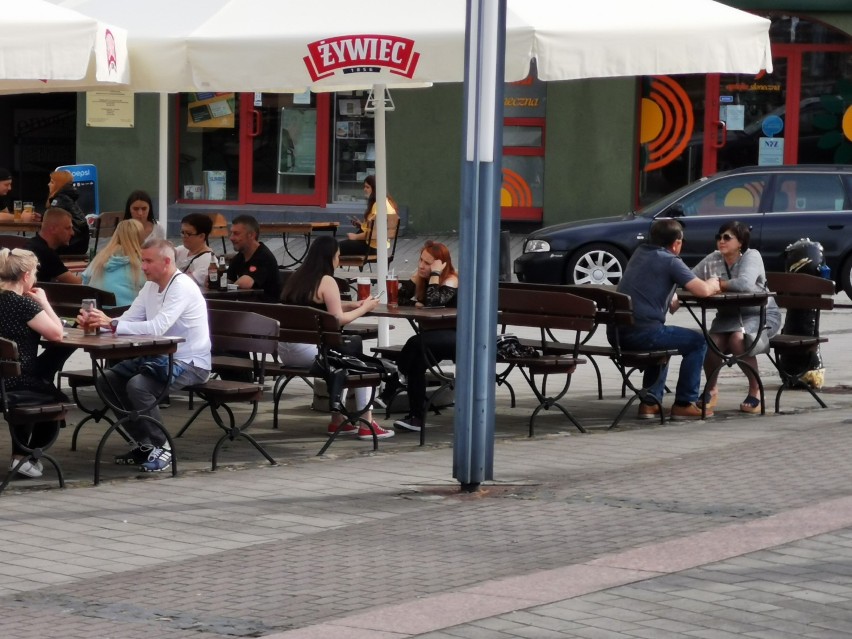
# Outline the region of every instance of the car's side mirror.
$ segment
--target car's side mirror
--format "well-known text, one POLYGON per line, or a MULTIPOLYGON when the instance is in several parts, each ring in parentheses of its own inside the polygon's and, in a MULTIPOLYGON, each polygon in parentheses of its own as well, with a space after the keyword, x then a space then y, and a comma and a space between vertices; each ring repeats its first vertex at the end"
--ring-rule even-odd
POLYGON ((678 218, 685 216, 685 212, 682 204, 674 204, 666 210, 664 215, 665 217, 678 218))

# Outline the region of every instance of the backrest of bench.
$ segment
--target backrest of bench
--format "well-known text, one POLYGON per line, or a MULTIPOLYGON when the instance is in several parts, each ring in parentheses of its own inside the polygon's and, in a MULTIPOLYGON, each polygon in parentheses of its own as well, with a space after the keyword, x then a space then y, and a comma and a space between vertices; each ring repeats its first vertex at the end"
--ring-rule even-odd
POLYGON ((115 293, 86 285, 52 282, 39 283, 39 287, 43 289, 52 307, 57 315, 72 318, 77 316, 81 307, 82 299, 95 299, 98 308, 112 307, 116 305, 115 293))
POLYGON ((500 286, 498 301, 499 323, 514 326, 572 330, 582 332, 589 332, 595 327, 596 305, 594 301, 560 291, 533 290, 521 288, 500 286))
MULTIPOLYGON (((278 341, 288 343, 303 343, 321 345, 323 332, 331 334, 340 333, 339 323, 335 317, 330 314, 311 307, 259 302, 244 302, 232 300, 219 300, 211 299, 207 301, 208 309, 214 309, 253 312, 277 320, 279 325, 278 341)), ((341 340, 329 337, 338 346, 341 340)))
POLYGON ((21 374, 18 348, 16 342, 4 338, 0 338, 0 378, 16 377, 21 374))
POLYGON ((768 289, 775 294, 774 298, 779 307, 787 309, 822 310, 831 310, 834 306, 835 283, 830 280, 809 274, 797 273, 768 272, 766 276, 768 289))
POLYGON ((596 320, 599 325, 615 324, 620 326, 631 325, 633 321, 633 312, 632 301, 629 295, 617 292, 615 287, 586 284, 582 285, 555 285, 528 283, 501 283, 500 288, 532 291, 565 293, 574 295, 594 301, 596 305, 596 320))
POLYGON ((214 309, 208 309, 208 319, 211 340, 214 350, 229 351, 236 351, 263 354, 273 354, 277 352, 277 346, 279 331, 279 325, 275 319, 251 312, 244 311, 230 311, 214 309))

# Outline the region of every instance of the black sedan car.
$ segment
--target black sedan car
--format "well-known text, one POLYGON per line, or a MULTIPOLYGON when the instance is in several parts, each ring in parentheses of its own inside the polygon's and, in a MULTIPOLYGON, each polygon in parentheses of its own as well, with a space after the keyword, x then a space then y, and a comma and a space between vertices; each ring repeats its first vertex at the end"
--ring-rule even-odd
POLYGON ((561 224, 540 229, 525 238, 522 255, 514 261, 514 272, 519 281, 558 284, 618 284, 628 259, 637 246, 646 241, 651 223, 657 218, 670 217, 681 219, 685 228, 685 238, 681 256, 691 267, 716 248, 714 236, 722 223, 735 220, 748 224, 751 230, 751 247, 761 251, 767 271, 783 271, 785 267, 785 249, 792 243, 805 238, 821 243, 826 262, 836 283, 852 298, 852 166, 848 165, 745 166, 698 180, 639 210, 620 217, 601 218, 561 224))

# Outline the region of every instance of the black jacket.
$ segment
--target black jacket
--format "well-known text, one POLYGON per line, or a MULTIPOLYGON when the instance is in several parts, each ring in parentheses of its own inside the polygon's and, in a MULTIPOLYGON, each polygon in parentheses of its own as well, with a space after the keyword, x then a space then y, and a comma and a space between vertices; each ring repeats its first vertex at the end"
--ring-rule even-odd
POLYGON ((71 213, 74 230, 74 235, 68 247, 61 248, 58 252, 62 254, 87 254, 89 242, 89 229, 85 214, 77 202, 79 195, 78 191, 73 186, 67 185, 50 200, 51 207, 56 207, 61 208, 71 213))

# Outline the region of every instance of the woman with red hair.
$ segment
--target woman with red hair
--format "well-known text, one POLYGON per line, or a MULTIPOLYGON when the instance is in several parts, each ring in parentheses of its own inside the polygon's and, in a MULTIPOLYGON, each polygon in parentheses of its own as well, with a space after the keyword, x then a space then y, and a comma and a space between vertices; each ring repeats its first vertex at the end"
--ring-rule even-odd
POLYGON ((74 230, 74 235, 68 247, 61 247, 56 251, 61 254, 87 255, 89 248, 89 229, 85 214, 77 202, 79 198, 79 193, 73 184, 73 176, 71 172, 66 170, 50 172, 49 193, 46 204, 47 208, 55 207, 63 209, 71 213, 74 230))
MULTIPOLYGON (((390 380, 386 385, 382 399, 389 400, 403 383, 407 386, 410 410, 408 416, 394 423, 395 428, 418 432, 424 427, 426 403, 426 373, 428 366, 424 352, 428 351, 435 361, 455 358, 456 332, 454 328, 424 331, 408 340, 401 351, 398 363, 399 378, 390 380)), ((424 307, 455 307, 457 301, 458 275, 452 263, 450 252, 444 244, 428 240, 421 251, 417 270, 408 281, 400 282, 399 301, 400 305, 412 305, 424 307)))

